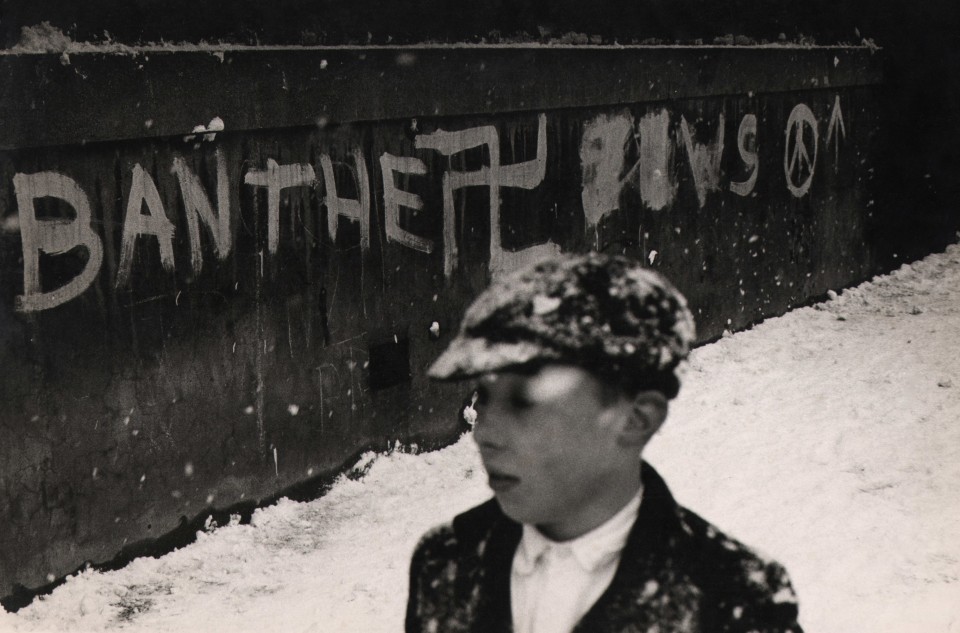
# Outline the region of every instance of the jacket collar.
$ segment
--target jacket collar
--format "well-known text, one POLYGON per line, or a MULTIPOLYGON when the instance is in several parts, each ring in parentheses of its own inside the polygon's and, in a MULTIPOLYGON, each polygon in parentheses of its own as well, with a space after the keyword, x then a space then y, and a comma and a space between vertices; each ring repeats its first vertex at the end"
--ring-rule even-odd
POLYGON ((473 561, 477 576, 471 581, 475 586, 458 595, 470 595, 471 589, 480 591, 475 614, 472 618, 471 631, 478 633, 512 633, 512 623, 510 588, 510 573, 512 560, 522 534, 522 526, 505 515, 494 498, 487 502, 455 518, 453 522, 453 527, 460 549, 460 561, 473 561))
MULTIPOLYGON (((668 559, 685 548, 678 541, 685 536, 677 505, 663 480, 653 468, 644 461, 641 473, 644 488, 644 495, 638 516, 622 553, 620 562, 610 585, 574 629, 575 633, 583 632, 632 630, 630 626, 637 626, 639 630, 646 630, 641 624, 648 618, 650 626, 657 622, 664 624, 668 619, 658 612, 670 603, 671 599, 663 599, 663 592, 676 589, 675 583, 656 582, 671 566, 668 559)), ((681 601, 673 597, 674 604, 681 601)))
POLYGON ((583 571, 590 573, 620 557, 629 533, 635 523, 642 497, 642 487, 621 509, 599 526, 576 538, 559 543, 548 538, 532 525, 523 525, 523 534, 513 562, 512 571, 524 577, 533 573, 540 558, 550 550, 567 549, 583 571))
MULTIPOLYGON (((652 592, 653 587, 648 580, 664 567, 661 560, 665 552, 674 548, 676 535, 681 528, 677 505, 662 478, 649 464, 643 461, 641 469, 643 496, 637 519, 630 531, 616 572, 610 585, 577 626, 576 630, 591 631, 616 630, 610 618, 626 623, 635 617, 632 610, 639 609, 652 592), (614 605, 627 605, 625 609, 610 609, 614 605)), ((453 528, 465 558, 475 558, 481 572, 478 579, 480 596, 473 632, 512 632, 510 593, 510 575, 513 557, 522 535, 522 526, 505 515, 494 498, 487 502, 455 518, 453 528)))

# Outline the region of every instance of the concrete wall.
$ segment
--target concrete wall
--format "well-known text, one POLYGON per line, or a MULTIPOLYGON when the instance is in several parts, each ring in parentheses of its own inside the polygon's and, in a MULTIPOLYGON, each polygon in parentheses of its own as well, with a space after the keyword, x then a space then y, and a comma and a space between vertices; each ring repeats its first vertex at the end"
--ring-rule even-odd
POLYGON ((639 256, 674 279, 691 300, 703 341, 867 277, 879 268, 886 221, 874 215, 873 176, 878 151, 877 56, 866 49, 834 48, 411 48, 394 49, 140 50, 118 54, 0 55, 0 175, 0 508, 0 596, 43 584, 89 561, 107 561, 125 546, 158 537, 213 510, 257 501, 339 470, 357 451, 401 441, 436 445, 455 437, 464 387, 430 385, 423 373, 454 332, 463 308, 492 278, 546 253, 595 249, 639 256), (224 122, 224 131, 192 133, 216 117, 224 122))

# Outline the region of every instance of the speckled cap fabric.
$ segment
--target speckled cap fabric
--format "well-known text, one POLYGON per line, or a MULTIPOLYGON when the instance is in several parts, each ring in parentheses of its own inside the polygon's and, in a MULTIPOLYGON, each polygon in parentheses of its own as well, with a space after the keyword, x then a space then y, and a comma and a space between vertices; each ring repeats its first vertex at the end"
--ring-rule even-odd
POLYGON ((440 380, 458 380, 515 367, 547 362, 568 362, 628 383, 655 383, 666 374, 673 378, 675 369, 688 354, 695 337, 695 324, 684 297, 661 275, 626 257, 590 253, 552 258, 520 270, 492 284, 468 307, 458 334, 429 370, 429 377, 440 380))

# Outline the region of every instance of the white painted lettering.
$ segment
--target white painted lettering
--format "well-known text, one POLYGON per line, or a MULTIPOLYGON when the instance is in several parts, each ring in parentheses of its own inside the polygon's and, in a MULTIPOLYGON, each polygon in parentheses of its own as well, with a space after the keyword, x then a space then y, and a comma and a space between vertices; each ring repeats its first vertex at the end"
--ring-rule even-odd
POLYGON ((430 254, 434 248, 434 244, 432 240, 418 236, 400 227, 400 207, 404 207, 418 211, 423 208, 423 202, 420 196, 397 188, 394 179, 394 172, 411 175, 425 175, 427 170, 425 164, 419 159, 412 157, 400 157, 385 153, 380 158, 384 195, 385 222, 385 230, 388 241, 396 242, 413 249, 430 254))
POLYGON ((162 264, 165 270, 173 272, 174 266, 173 237, 176 229, 167 217, 155 184, 151 176, 137 162, 132 173, 132 181, 124 220, 121 251, 116 283, 117 288, 128 285, 132 268, 132 263, 138 236, 143 235, 151 235, 157 238, 162 264), (148 214, 141 213, 145 203, 148 214))
POLYGON ((267 160, 267 170, 250 170, 245 174, 244 183, 253 186, 266 187, 268 204, 268 249, 271 254, 277 253, 279 241, 280 194, 283 189, 304 186, 312 186, 316 179, 312 165, 299 163, 280 165, 272 158, 267 160))
POLYGON ((582 184, 581 199, 585 217, 586 229, 588 233, 601 223, 603 218, 620 207, 619 199, 624 182, 621 178, 624 168, 626 144, 633 138, 633 121, 628 110, 612 115, 601 114, 585 124, 581 140, 580 153, 582 184))
POLYGON ((749 172, 747 180, 741 182, 731 181, 730 190, 739 196, 747 196, 754 190, 758 176, 759 159, 757 145, 757 117, 753 114, 746 114, 741 121, 738 132, 737 144, 740 156, 749 172))
POLYGON ((199 220, 203 221, 212 239, 214 252, 221 261, 226 259, 232 249, 231 218, 229 199, 229 185, 225 160, 222 152, 219 148, 216 152, 217 168, 217 212, 214 213, 211 202, 198 177, 182 157, 175 157, 171 171, 177 178, 183 199, 191 251, 191 260, 193 271, 196 275, 201 272, 203 263, 200 236, 199 220))
POLYGON ((694 142, 694 140, 685 117, 681 116, 681 132, 691 168, 700 208, 705 207, 707 195, 710 191, 720 191, 720 164, 723 150, 725 121, 723 113, 720 113, 716 136, 712 144, 706 145, 694 142))
POLYGON ((353 152, 357 188, 359 200, 344 198, 339 198, 334 177, 333 163, 327 154, 322 154, 320 160, 325 186, 325 204, 327 208, 328 231, 331 241, 335 242, 338 230, 338 223, 341 216, 360 223, 361 235, 361 249, 365 252, 370 250, 370 190, 365 159, 361 150, 357 147, 353 152))
POLYGON ((665 108, 657 112, 651 112, 642 117, 639 123, 640 147, 639 172, 639 184, 642 201, 652 210, 661 210, 672 204, 676 196, 677 186, 672 170, 674 148, 669 137, 670 121, 669 113, 665 108))
POLYGON ((38 311, 53 308, 77 297, 91 285, 99 272, 103 257, 102 242, 91 226, 91 210, 88 197, 77 182, 67 176, 53 172, 41 172, 33 174, 15 174, 13 178, 14 191, 17 201, 23 252, 24 280, 24 294, 15 298, 15 309, 24 312, 38 311), (64 253, 78 246, 84 247, 87 252, 87 261, 82 271, 63 286, 47 292, 42 292, 39 265, 39 251, 54 255, 64 253), (76 216, 74 220, 58 219, 39 220, 36 216, 34 200, 46 197, 62 199, 74 209, 76 216))

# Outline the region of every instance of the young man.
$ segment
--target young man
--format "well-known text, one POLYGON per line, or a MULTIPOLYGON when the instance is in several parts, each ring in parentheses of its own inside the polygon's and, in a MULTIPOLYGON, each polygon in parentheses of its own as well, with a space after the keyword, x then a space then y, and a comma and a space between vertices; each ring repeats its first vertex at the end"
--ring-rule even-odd
POLYGON ((677 370, 694 340, 694 322, 684 299, 663 277, 626 258, 591 254, 544 261, 490 286, 468 309, 458 335, 429 371, 438 380, 478 379, 478 418, 473 432, 495 497, 425 535, 412 557, 406 631, 439 633, 475 631, 530 633, 613 632, 798 632, 796 599, 784 568, 762 559, 674 501, 662 479, 639 456, 667 416, 668 402, 678 394, 677 370))

